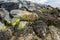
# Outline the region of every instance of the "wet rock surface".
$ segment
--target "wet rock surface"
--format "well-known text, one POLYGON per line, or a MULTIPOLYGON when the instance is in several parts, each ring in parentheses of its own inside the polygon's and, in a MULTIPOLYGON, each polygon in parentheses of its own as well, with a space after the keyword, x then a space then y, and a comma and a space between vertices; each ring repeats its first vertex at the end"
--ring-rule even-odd
POLYGON ((30 2, 24 1, 19 1, 18 3, 10 2, 6 2, 0 3, 0 40, 60 40, 60 10, 56 8, 54 8, 48 5, 42 5, 30 2))

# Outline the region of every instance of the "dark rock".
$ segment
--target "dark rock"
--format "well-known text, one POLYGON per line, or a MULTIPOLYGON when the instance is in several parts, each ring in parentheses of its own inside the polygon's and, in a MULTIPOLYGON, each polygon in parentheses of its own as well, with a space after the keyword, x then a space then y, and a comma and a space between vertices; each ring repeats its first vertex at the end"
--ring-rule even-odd
POLYGON ((58 28, 60 28, 60 20, 56 20, 54 23, 54 25, 58 28))
POLYGON ((0 8, 4 8, 9 11, 10 11, 14 9, 18 9, 19 8, 19 4, 18 3, 10 2, 2 2, 4 3, 0 3, 0 8))
POLYGON ((37 21, 32 24, 33 29, 37 36, 42 37, 40 38, 44 38, 47 32, 47 24, 41 20, 37 21))
POLYGON ((6 30, 2 31, 4 30, 0 31, 0 40, 10 40, 12 36, 12 34, 11 30, 7 29, 9 30, 6 30))

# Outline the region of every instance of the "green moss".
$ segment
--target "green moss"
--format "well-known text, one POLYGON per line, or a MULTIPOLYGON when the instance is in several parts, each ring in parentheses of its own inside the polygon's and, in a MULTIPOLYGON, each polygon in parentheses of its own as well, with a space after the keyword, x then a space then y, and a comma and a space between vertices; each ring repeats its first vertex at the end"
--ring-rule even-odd
POLYGON ((13 29, 14 28, 16 24, 20 22, 20 19, 17 18, 12 24, 13 29))
POLYGON ((30 23, 26 21, 21 21, 19 24, 17 29, 19 30, 25 28, 25 26, 26 26, 30 23))

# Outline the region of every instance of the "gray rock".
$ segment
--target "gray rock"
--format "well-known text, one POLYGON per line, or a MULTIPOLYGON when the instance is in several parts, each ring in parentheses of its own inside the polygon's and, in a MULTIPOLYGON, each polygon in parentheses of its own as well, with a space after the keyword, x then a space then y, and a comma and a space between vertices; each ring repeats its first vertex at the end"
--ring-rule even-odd
POLYGON ((20 18, 20 20, 24 20, 33 21, 37 20, 39 18, 37 14, 36 13, 32 13, 27 11, 17 10, 13 10, 10 12, 12 16, 16 18, 20 18))
POLYGON ((41 20, 37 21, 32 24, 33 29, 37 36, 43 39, 46 35, 47 31, 48 32, 47 28, 47 24, 41 20))
POLYGON ((11 17, 10 19, 9 12, 3 8, 1 8, 0 11, 0 16, 2 19, 0 20, 6 21, 10 23, 11 17))
POLYGON ((0 31, 3 30, 7 29, 6 28, 6 26, 2 23, 0 21, 0 31))

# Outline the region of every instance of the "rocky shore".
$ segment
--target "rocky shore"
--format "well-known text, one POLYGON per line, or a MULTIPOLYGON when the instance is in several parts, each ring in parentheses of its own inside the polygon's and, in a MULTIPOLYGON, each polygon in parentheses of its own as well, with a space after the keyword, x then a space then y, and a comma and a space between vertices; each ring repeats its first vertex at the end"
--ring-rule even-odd
POLYGON ((21 1, 17 3, 11 2, 4 2, 0 3, 0 40, 60 40, 60 9, 51 7, 52 6, 46 5, 42 5, 35 3, 33 3, 29 1, 25 1, 21 2, 21 1))

